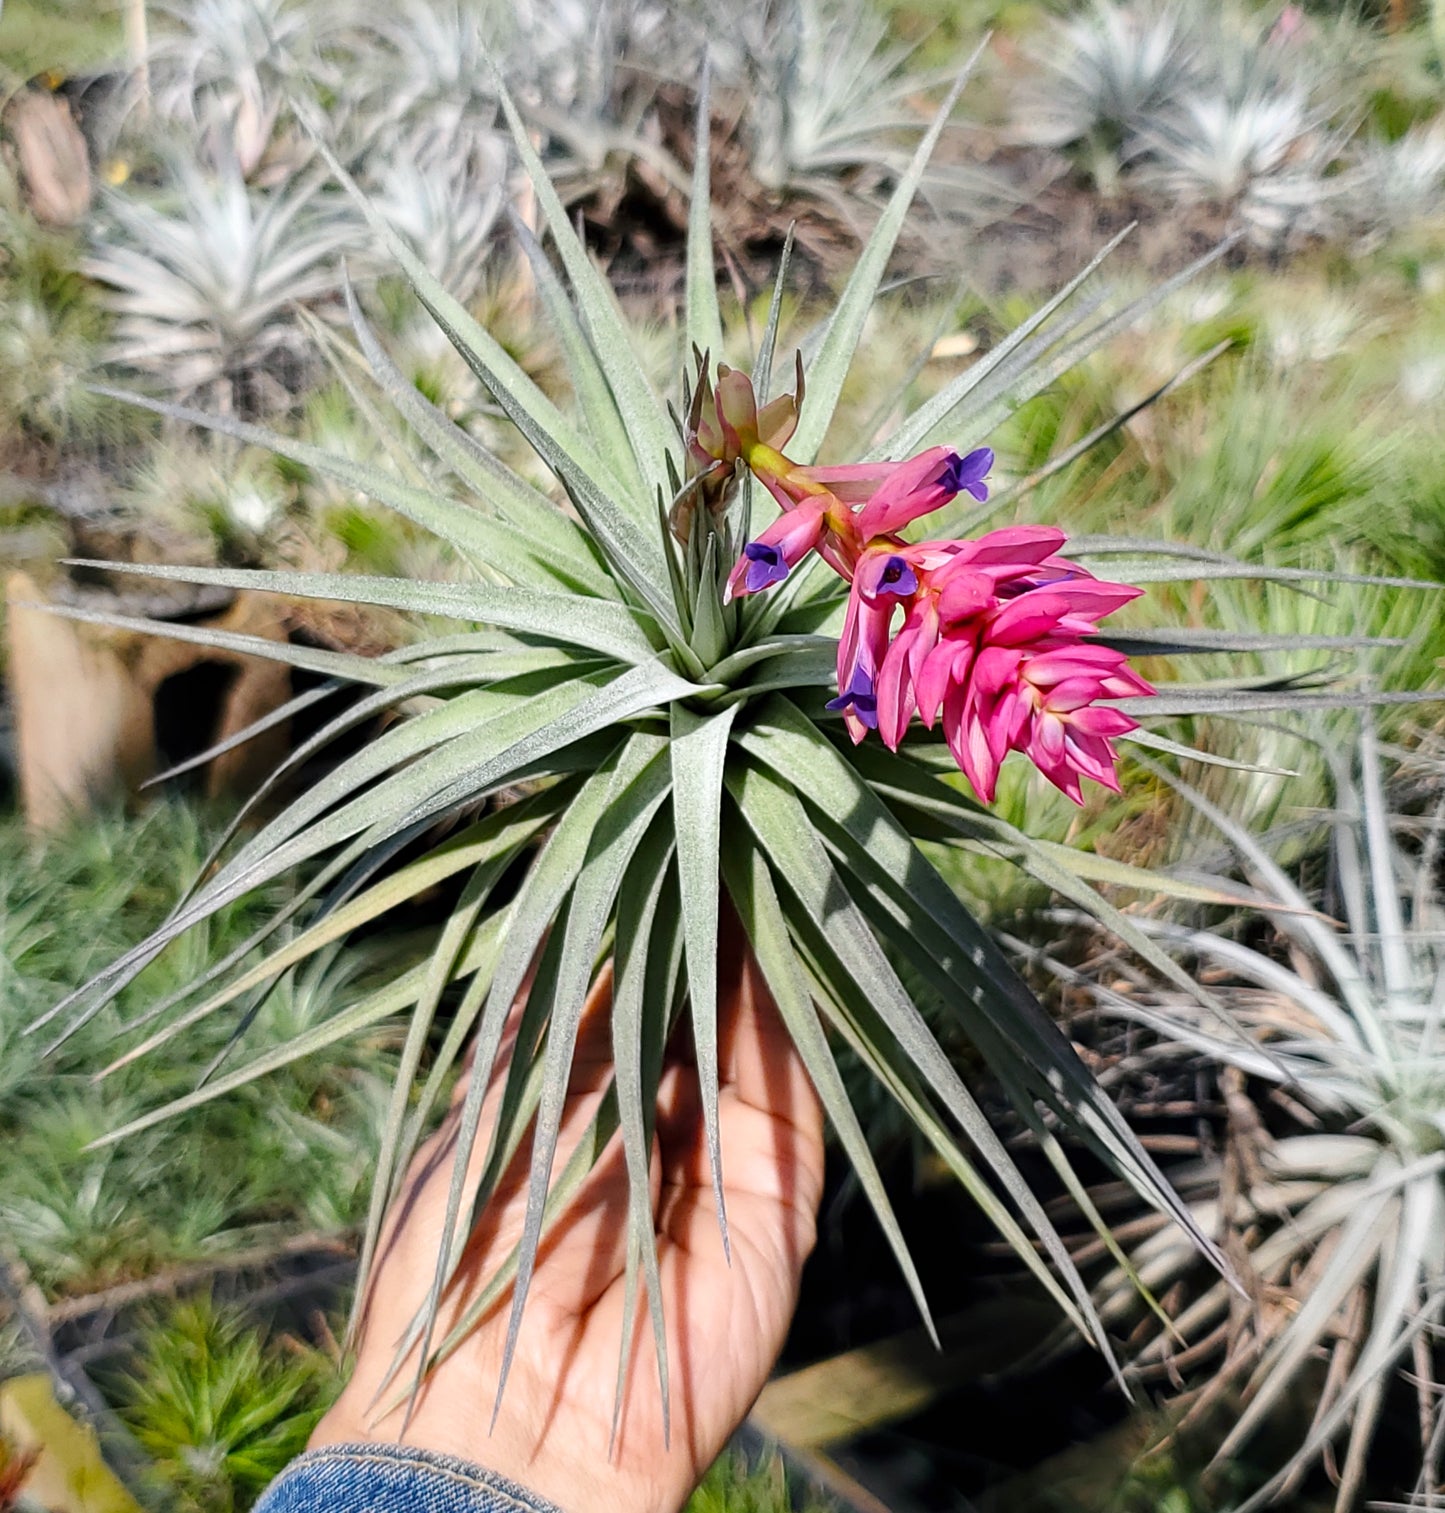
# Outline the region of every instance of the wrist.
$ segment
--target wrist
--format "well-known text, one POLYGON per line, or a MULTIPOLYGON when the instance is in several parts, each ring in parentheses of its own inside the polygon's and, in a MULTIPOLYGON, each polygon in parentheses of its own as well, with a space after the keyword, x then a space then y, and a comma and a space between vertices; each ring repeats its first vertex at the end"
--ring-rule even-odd
POLYGON ((667 1452, 659 1444, 655 1466, 644 1471, 618 1465, 610 1453, 610 1427, 589 1421, 585 1426, 549 1413, 543 1403, 534 1414, 516 1400, 521 1383, 510 1383, 495 1428, 490 1424, 491 1396, 469 1402, 453 1396, 444 1402, 427 1392, 407 1423, 404 1408, 380 1417, 354 1408, 349 1388, 316 1426, 308 1446, 313 1450, 346 1445, 403 1446, 458 1460, 508 1481, 562 1513, 678 1513, 691 1493, 694 1476, 680 1466, 677 1445, 667 1452), (522 1433, 520 1424, 546 1426, 522 1433))
POLYGON ((417 1447, 354 1441, 314 1447, 291 1463, 269 1487, 256 1508, 256 1513, 353 1513, 361 1506, 369 1513, 415 1513, 422 1507, 433 1513, 563 1513, 556 1506, 513 1481, 463 1459, 417 1447))

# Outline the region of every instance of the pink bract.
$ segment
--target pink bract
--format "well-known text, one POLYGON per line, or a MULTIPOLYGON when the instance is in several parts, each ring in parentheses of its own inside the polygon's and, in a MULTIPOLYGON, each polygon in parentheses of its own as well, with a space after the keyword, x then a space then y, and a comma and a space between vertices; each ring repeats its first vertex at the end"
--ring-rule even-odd
POLYGON ((956 761, 983 802, 993 802, 1001 763, 1011 750, 1025 754, 1045 777, 1075 802, 1082 802, 1082 778, 1118 791, 1116 738, 1138 727, 1134 718, 1104 701, 1153 694, 1151 686, 1128 667, 1126 654, 1093 641, 1099 621, 1141 594, 1134 586, 1103 581, 1059 554, 1066 535, 1055 527, 1013 526, 978 537, 907 543, 899 532, 964 493, 985 501, 993 453, 985 447, 966 454, 938 446, 903 461, 822 467, 794 465, 781 451, 796 425, 797 405, 790 396, 757 411, 747 377, 720 367, 717 387, 695 411, 688 441, 694 457, 715 464, 744 462, 776 499, 783 513, 743 550, 727 581, 723 601, 766 590, 782 580, 814 550, 851 586, 836 665, 838 694, 827 707, 840 714, 855 744, 873 730, 895 751, 916 714, 930 730, 938 723, 956 761))

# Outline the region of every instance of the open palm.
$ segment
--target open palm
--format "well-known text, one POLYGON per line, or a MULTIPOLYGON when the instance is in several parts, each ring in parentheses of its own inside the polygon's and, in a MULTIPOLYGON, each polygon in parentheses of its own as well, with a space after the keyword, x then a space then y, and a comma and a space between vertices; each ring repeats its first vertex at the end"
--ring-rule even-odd
MULTIPOLYGON (((612 1431, 624 1313, 627 1177, 620 1141, 597 1164, 542 1244, 508 1383, 494 1429, 490 1423, 506 1333, 509 1299, 503 1297, 459 1350, 435 1368, 404 1433, 408 1443, 475 1461, 556 1502, 562 1509, 670 1510, 678 1508, 754 1401, 781 1346, 796 1303, 801 1267, 813 1244, 823 1170, 821 1108, 736 926, 724 933, 719 989, 721 1080, 719 1113, 731 1260, 720 1241, 695 1071, 679 1057, 667 1068, 661 1085, 651 1175, 671 1384, 671 1443, 665 1440, 654 1350, 645 1307, 638 1308, 616 1442, 612 1431)), ((455 1133, 454 1113, 418 1156, 388 1225, 364 1306, 360 1351, 352 1381, 313 1436, 313 1445, 401 1438, 403 1410, 380 1413, 374 1401, 398 1341, 425 1298, 441 1234, 455 1133)), ((448 1328, 522 1235, 529 1153, 523 1143, 474 1236, 440 1322, 448 1328)), ((562 1162, 587 1127, 608 1084, 610 978, 604 975, 590 998, 571 1078, 558 1158, 562 1162)), ((496 1084, 488 1092, 482 1128, 485 1137, 502 1092, 496 1084)))

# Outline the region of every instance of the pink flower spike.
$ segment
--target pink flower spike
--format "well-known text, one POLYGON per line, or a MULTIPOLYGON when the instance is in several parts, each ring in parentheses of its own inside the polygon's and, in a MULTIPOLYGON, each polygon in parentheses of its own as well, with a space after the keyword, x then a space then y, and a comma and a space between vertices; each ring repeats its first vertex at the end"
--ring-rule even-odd
POLYGON ((950 686, 965 684, 975 652, 973 638, 956 635, 941 640, 929 651, 914 676, 914 692, 919 716, 927 728, 933 729, 941 706, 950 686))
POLYGON ((993 644, 1023 647, 1055 631, 1068 613, 1069 603, 1063 596, 1040 588, 1023 594, 1005 603, 989 627, 989 639, 993 644))
POLYGON ((1107 705, 1094 705, 1073 711, 1070 721, 1075 730, 1084 735, 1107 739, 1126 734, 1139 728, 1139 722, 1122 711, 1107 705))
POLYGON ((969 562, 959 562, 957 569, 951 564, 936 575, 938 614, 945 623, 954 623, 975 617, 995 606, 997 585, 992 576, 977 570, 969 562))
POLYGON ((1048 561, 1066 541, 1065 532, 1053 527, 1021 526, 1002 528, 961 544, 960 557, 979 567, 1003 566, 1027 571, 1048 561))
POLYGON ((883 659, 876 682, 877 726, 880 736, 889 749, 897 751, 916 706, 914 694, 914 653, 922 636, 926 633, 922 625, 910 619, 891 643, 883 659))
POLYGON ((991 753, 983 727, 978 721, 966 718, 966 707, 970 697, 969 684, 957 683, 950 688, 943 705, 943 729, 953 757, 983 803, 992 803, 995 794, 1000 761, 991 753))
POLYGON ((729 576, 723 595, 724 604, 737 597, 760 591, 782 580, 807 553, 817 547, 825 531, 827 512, 822 501, 809 501, 782 514, 755 540, 747 544, 729 576))
POLYGON ((796 428, 803 392, 801 355, 797 364, 797 388, 795 394, 779 396, 759 410, 750 376, 719 362, 715 388, 707 369, 700 371, 685 431, 686 442, 691 457, 705 472, 715 467, 730 467, 738 460, 750 461, 752 451, 760 447, 775 454, 790 440, 796 428))
POLYGON ((1120 698, 1152 695, 1155 690, 1138 674, 1127 666, 1127 655, 1111 647, 1087 643, 1047 650, 1033 657, 1030 664, 1030 679, 1037 686, 1045 688, 1061 687, 1079 681, 1088 681, 1095 689, 1094 698, 1120 698))
POLYGON ((978 499, 987 499, 987 489, 981 480, 993 462, 993 453, 986 448, 962 458, 952 449, 940 445, 899 464, 858 513, 858 533, 865 542, 881 535, 892 535, 912 521, 943 506, 965 488, 978 499))
POLYGON ((842 712, 851 737, 856 744, 862 740, 869 729, 878 729, 875 679, 888 648, 888 638, 898 602, 889 595, 871 603, 862 597, 855 585, 850 595, 836 665, 839 694, 827 707, 842 712))

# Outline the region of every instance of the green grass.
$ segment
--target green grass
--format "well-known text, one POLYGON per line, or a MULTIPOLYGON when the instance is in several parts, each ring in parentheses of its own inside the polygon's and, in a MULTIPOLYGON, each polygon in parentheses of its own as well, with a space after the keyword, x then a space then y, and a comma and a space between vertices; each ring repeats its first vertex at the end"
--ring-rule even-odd
POLYGON ((80 73, 114 62, 124 55, 120 6, 93 0, 7 0, 0 18, 0 79, 9 76, 24 81, 39 73, 54 71, 62 76, 80 73))
POLYGON ((119 1414, 154 1465, 158 1495, 179 1513, 235 1513, 250 1507, 285 1466, 305 1449, 310 1433, 340 1387, 334 1361, 327 1354, 290 1336, 269 1338, 236 1309, 219 1306, 203 1297, 172 1305, 153 1319, 130 1366, 105 1383, 119 1414))
MULTIPOLYGON (((226 912, 198 939, 155 965, 75 1042, 45 1061, 45 1037, 23 1033, 27 1024, 100 964, 165 916, 182 886, 199 872, 219 826, 179 804, 160 804, 138 819, 92 816, 66 835, 32 849, 17 818, 0 819, 0 1230, 47 1293, 84 1293, 180 1262, 220 1259, 306 1231, 339 1232, 360 1218, 394 1051, 393 1036, 384 1028, 320 1062, 299 1063, 241 1098, 228 1099, 123 1148, 88 1153, 87 1144, 160 1098, 188 1090, 226 1047, 235 1019, 179 1039, 158 1053, 97 1083, 91 1075, 111 1058, 101 1050, 114 1034, 202 967, 243 941, 269 901, 263 898, 226 912)), ((281 985, 246 1034, 250 1048, 285 1040, 338 1007, 367 962, 363 952, 281 985)))

